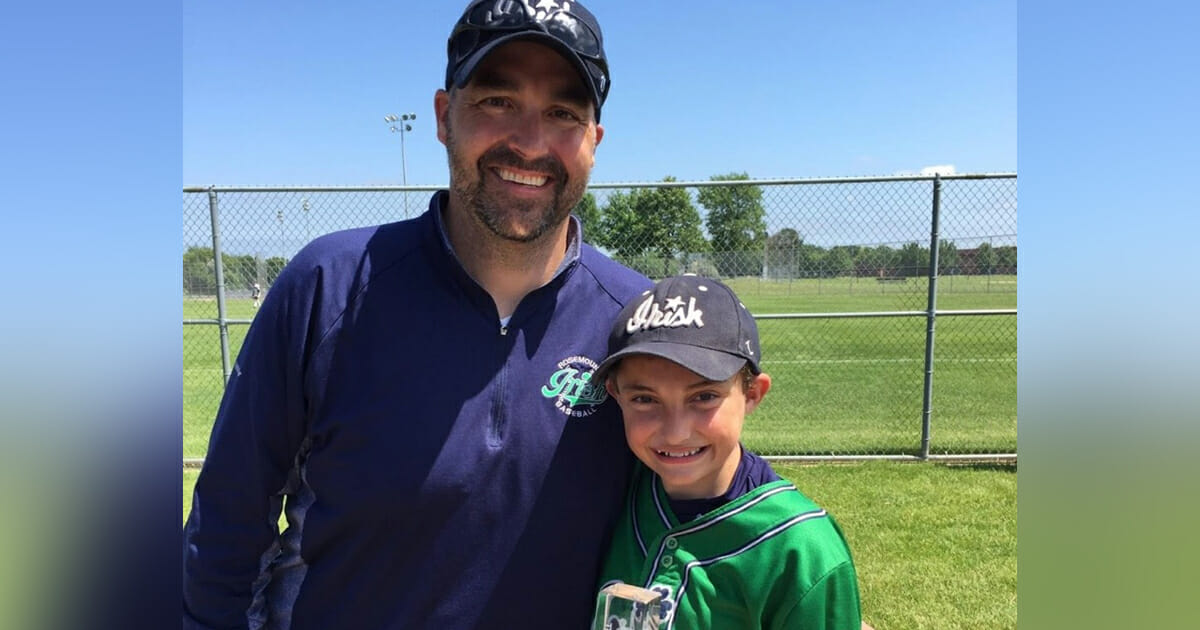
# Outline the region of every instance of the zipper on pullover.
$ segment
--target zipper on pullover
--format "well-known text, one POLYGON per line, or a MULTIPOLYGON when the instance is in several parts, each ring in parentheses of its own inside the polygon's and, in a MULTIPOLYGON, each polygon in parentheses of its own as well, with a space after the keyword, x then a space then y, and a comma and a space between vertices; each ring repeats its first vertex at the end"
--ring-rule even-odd
POLYGON ((499 344, 500 360, 500 366, 494 377, 492 388, 492 398, 487 438, 488 447, 497 448, 503 445, 507 421, 506 414, 507 378, 509 370, 509 355, 512 349, 512 344, 507 340, 509 326, 502 325, 499 332, 501 340, 499 344))

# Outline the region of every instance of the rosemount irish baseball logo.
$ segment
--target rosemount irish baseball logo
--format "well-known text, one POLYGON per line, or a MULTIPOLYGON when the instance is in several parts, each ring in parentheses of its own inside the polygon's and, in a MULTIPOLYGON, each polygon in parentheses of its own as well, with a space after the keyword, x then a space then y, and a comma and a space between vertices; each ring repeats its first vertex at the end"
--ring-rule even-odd
POLYGON ((591 378, 598 364, 590 358, 583 356, 571 356, 559 362, 556 371, 550 376, 548 384, 541 388, 541 394, 548 399, 554 399, 556 408, 572 417, 580 418, 592 415, 600 404, 607 398, 607 393, 602 384, 591 383, 591 378))

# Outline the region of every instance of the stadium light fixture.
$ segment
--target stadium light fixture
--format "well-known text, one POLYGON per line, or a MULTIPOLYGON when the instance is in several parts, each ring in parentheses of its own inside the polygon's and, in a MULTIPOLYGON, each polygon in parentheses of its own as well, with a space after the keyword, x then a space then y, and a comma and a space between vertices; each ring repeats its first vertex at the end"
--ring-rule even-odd
MULTIPOLYGON (((415 121, 416 117, 415 113, 410 112, 398 116, 394 114, 389 114, 385 116, 385 123, 389 124, 391 133, 400 133, 402 149, 402 184, 407 187, 406 151, 405 146, 405 133, 412 131, 412 126, 409 121, 415 121)), ((404 192, 404 210, 405 218, 408 218, 408 208, 407 191, 404 192)))

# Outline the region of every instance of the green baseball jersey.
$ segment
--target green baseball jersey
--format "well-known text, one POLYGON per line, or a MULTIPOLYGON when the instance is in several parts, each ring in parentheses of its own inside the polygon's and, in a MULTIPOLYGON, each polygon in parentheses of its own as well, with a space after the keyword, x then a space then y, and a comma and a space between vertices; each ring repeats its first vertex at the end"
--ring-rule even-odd
POLYGON ((669 507, 669 499, 657 475, 640 464, 636 468, 623 515, 617 525, 601 578, 601 587, 620 581, 659 592, 663 597, 659 628, 684 630, 803 629, 861 629, 858 581, 849 549, 834 519, 785 479, 767 483, 688 523, 680 523, 669 507))

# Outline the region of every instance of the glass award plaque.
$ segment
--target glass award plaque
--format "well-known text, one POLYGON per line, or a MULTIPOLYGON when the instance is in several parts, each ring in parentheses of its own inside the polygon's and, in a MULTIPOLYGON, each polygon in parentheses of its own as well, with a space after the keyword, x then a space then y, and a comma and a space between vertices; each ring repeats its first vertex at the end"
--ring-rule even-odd
POLYGON ((592 630, 657 630, 660 613, 662 596, 658 592, 623 583, 617 583, 608 586, 601 590, 597 598, 596 613, 592 630))

